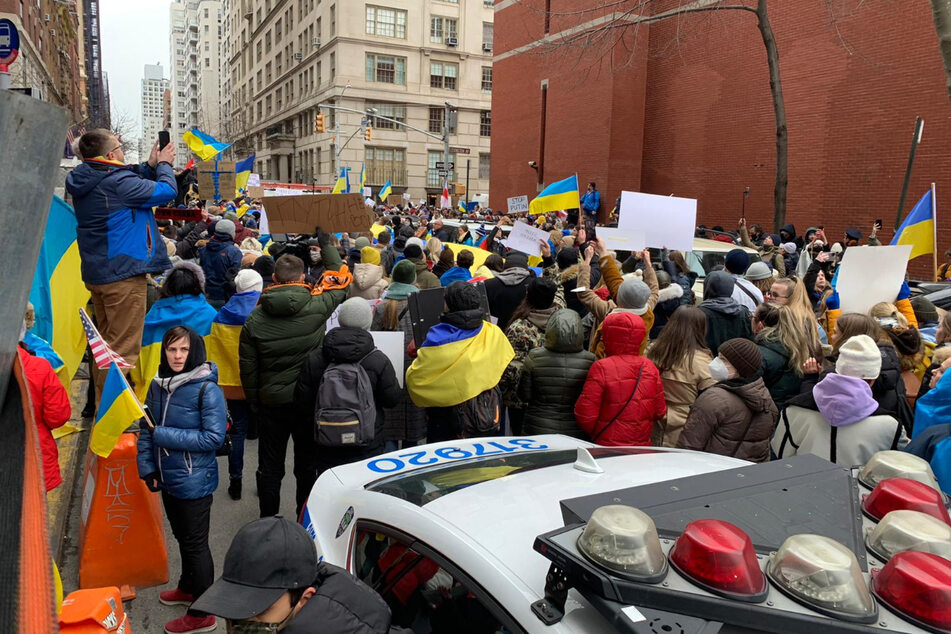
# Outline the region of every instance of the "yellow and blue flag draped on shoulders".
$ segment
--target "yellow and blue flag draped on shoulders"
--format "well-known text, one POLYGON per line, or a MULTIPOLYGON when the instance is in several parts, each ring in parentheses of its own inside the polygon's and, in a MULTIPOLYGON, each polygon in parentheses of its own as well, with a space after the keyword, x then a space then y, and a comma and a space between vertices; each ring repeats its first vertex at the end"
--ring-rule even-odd
POLYGON ((391 180, 387 180, 387 181, 379 193, 379 199, 385 203, 388 196, 392 194, 391 180))
POLYGON ((87 304, 90 294, 82 281, 80 271, 80 259, 76 232, 77 222, 74 210, 61 199, 54 196, 51 205, 29 298, 34 306, 36 322, 31 332, 47 343, 61 360, 60 368, 49 359, 63 384, 67 386, 82 360, 86 347, 86 340, 78 310, 87 304))
POLYGON ((343 167, 334 187, 331 194, 350 193, 349 178, 349 168, 343 167))
POLYGON ((247 188, 250 176, 253 170, 253 166, 256 154, 253 154, 249 157, 236 163, 235 169, 236 175, 236 194, 245 191, 247 188))
POLYGON ((135 385, 135 394, 140 400, 144 400, 151 382, 157 373, 161 358, 161 345, 162 339, 168 330, 176 326, 185 325, 196 331, 199 336, 205 337, 211 332, 211 325, 217 313, 213 307, 209 305, 203 296, 184 295, 159 299, 151 308, 145 318, 140 356, 129 375, 135 385))
POLYGON ((895 245, 912 245, 912 249, 909 260, 922 255, 935 253, 935 206, 934 187, 932 186, 911 211, 896 232, 890 244, 895 245))
POLYGON ((413 402, 420 407, 447 407, 459 404, 497 385, 505 369, 514 357, 513 348, 502 331, 490 323, 484 322, 477 328, 469 330, 442 323, 430 328, 422 345, 418 350, 417 357, 406 373, 406 384, 413 402))
POLYGON ((195 128, 186 132, 182 135, 183 140, 196 155, 204 161, 210 160, 222 151, 228 148, 232 144, 219 142, 213 137, 195 128))
POLYGON ((110 366, 104 384, 95 423, 90 438, 89 447, 97 456, 108 457, 114 448, 120 436, 131 424, 145 415, 142 407, 118 366, 113 362, 110 366))
POLYGON ((531 201, 529 213, 533 215, 563 210, 580 208, 580 199, 576 174, 569 178, 550 184, 531 201))
POLYGON ((242 327, 259 300, 261 293, 257 291, 250 291, 232 296, 217 314, 212 322, 210 332, 205 339, 206 349, 208 360, 215 362, 218 366, 219 378, 218 384, 223 388, 230 387, 241 387, 239 367, 239 341, 242 327))

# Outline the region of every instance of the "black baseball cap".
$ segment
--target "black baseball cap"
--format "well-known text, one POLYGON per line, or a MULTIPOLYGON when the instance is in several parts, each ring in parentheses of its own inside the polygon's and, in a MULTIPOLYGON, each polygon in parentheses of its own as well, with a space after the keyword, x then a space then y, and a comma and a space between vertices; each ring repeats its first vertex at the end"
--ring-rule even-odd
POLYGON ((225 557, 223 575, 194 602, 190 609, 234 620, 248 619, 264 612, 288 590, 307 588, 314 584, 318 571, 318 552, 310 536, 302 526, 279 516, 256 520, 242 527, 235 536, 225 557))

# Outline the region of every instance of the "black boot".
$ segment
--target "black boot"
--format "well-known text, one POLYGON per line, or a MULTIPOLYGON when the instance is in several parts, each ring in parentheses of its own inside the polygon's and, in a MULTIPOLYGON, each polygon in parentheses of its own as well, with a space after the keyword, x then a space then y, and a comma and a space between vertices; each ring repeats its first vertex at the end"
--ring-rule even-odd
POLYGON ((242 482, 241 478, 231 478, 229 486, 228 493, 232 500, 240 500, 242 496, 242 482))

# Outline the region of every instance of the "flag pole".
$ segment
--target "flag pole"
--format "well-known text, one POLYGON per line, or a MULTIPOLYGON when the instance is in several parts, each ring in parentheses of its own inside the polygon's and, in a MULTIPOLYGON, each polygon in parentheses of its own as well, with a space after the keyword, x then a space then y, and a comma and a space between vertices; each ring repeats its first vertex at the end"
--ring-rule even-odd
POLYGON ((936 212, 937 209, 936 202, 935 183, 931 183, 931 190, 933 230, 933 269, 934 281, 938 282, 938 252, 937 225, 938 227, 936 212))

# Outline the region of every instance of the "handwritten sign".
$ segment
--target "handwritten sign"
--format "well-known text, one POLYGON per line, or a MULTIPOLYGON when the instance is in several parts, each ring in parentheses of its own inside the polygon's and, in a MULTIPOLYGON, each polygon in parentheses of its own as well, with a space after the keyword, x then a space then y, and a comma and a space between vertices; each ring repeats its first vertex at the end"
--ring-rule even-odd
POLYGON ((525 213, 529 212, 529 201, 527 195, 507 198, 508 214, 525 213))
POLYGON ((346 194, 300 195, 281 196, 265 195, 264 199, 271 232, 276 233, 311 234, 317 225, 323 230, 331 233, 365 231, 374 221, 374 213, 368 209, 359 193, 346 194))
POLYGON ((540 229, 535 228, 523 222, 515 222, 511 231, 504 243, 508 248, 526 253, 526 254, 538 256, 541 254, 540 245, 540 241, 547 241, 549 237, 549 233, 540 229))

